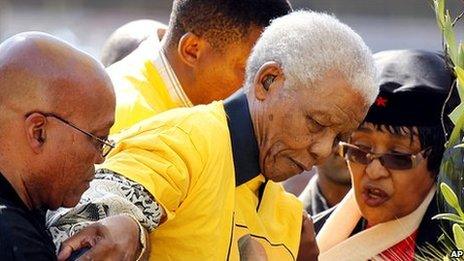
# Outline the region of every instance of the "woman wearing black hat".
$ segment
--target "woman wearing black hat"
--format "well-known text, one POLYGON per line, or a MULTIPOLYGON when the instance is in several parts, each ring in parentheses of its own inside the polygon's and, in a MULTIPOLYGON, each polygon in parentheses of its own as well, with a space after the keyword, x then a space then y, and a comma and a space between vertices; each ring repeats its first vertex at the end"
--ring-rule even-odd
MULTIPOLYGON (((438 221, 432 221, 431 217, 437 214, 436 199, 436 179, 444 149, 446 137, 443 127, 448 130, 452 128, 447 116, 443 126, 441 119, 442 109, 454 80, 442 56, 436 53, 412 50, 399 50, 377 53, 375 59, 380 75, 380 94, 370 109, 365 121, 351 136, 348 143, 341 143, 341 150, 348 163, 352 178, 353 188, 338 206, 314 218, 317 232, 317 241, 320 251, 320 260, 365 260, 369 259, 392 260, 413 260, 415 255, 421 256, 421 251, 427 243, 435 245, 442 232, 438 221)), ((451 111, 445 107, 445 116, 451 111)), ((453 95, 452 101, 458 97, 453 95)))

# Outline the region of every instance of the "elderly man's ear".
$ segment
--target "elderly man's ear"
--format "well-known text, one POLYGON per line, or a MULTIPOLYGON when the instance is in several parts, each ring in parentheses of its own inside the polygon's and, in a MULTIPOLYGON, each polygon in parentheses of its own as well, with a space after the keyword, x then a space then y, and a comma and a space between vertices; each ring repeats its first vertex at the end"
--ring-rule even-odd
POLYGON ((284 77, 283 72, 279 64, 272 61, 273 62, 268 62, 262 65, 258 71, 255 77, 254 82, 254 87, 255 97, 259 100, 265 100, 268 95, 276 91, 282 87, 284 82, 284 77))
POLYGON ((33 113, 27 117, 25 121, 25 125, 27 138, 30 146, 32 150, 36 153, 40 153, 43 149, 43 145, 46 139, 46 130, 47 118, 42 115, 38 113, 33 113))

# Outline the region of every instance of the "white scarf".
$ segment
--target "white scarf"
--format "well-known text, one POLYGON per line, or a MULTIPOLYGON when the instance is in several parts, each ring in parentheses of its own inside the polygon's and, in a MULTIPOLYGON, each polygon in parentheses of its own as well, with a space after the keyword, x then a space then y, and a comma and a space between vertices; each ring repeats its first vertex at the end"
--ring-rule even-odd
POLYGON ((320 251, 319 260, 323 261, 326 260, 357 260, 378 259, 377 255, 388 249, 409 236, 418 228, 425 213, 433 197, 436 190, 434 186, 419 207, 407 216, 376 225, 360 232, 350 237, 352 232, 361 218, 361 213, 357 204, 352 188, 327 220, 318 234, 316 238, 318 246, 320 251))

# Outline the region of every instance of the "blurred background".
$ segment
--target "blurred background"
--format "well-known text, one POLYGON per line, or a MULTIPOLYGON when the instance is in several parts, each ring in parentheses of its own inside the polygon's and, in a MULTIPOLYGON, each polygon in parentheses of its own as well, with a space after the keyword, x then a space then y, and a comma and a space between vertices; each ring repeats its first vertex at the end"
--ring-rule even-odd
MULTIPOLYGON (((158 20, 167 23, 171 7, 173 1, 163 0, 0 0, 0 41, 20 32, 34 30, 48 32, 77 46, 98 58, 100 50, 106 38, 117 28, 123 24, 132 20, 145 18, 158 20)), ((437 27, 431 1, 423 0, 289 0, 295 9, 305 8, 335 14, 338 18, 352 27, 362 36, 373 51, 396 48, 441 49, 441 37, 437 27)), ((447 7, 453 11, 455 17, 464 6, 464 0, 447 0, 447 7)), ((458 27, 458 39, 463 39, 464 31, 463 20, 458 27)))

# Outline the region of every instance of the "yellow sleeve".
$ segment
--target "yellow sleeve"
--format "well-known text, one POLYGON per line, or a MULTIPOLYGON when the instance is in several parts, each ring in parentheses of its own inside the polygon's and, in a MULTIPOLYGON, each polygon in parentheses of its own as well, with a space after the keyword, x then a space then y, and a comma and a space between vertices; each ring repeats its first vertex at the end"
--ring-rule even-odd
POLYGON ((191 139, 190 135, 178 127, 169 127, 141 132, 136 135, 130 136, 119 141, 118 145, 101 167, 109 169, 122 175, 142 185, 153 195, 155 199, 166 211, 168 220, 172 219, 175 215, 176 210, 180 207, 182 203, 188 194, 189 188, 197 179, 203 169, 203 162, 200 155, 191 139))
POLYGON ((126 129, 143 120, 155 115, 155 111, 143 105, 139 102, 134 101, 131 103, 126 102, 124 103, 118 103, 115 113, 115 122, 110 131, 111 134, 116 134, 126 129))
POLYGON ((135 124, 141 121, 149 118, 165 110, 161 101, 156 102, 156 106, 154 102, 149 102, 150 98, 152 99, 149 94, 143 92, 143 90, 148 88, 147 83, 126 77, 127 78, 118 78, 114 76, 112 77, 115 88, 116 99, 115 122, 110 131, 111 134, 115 134, 131 127, 135 124))

